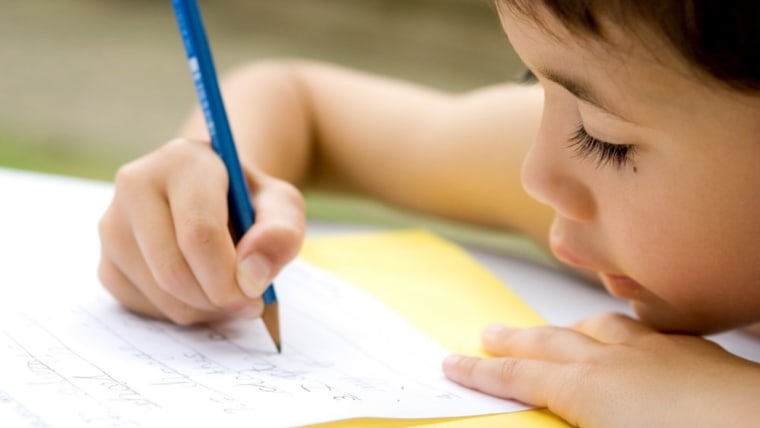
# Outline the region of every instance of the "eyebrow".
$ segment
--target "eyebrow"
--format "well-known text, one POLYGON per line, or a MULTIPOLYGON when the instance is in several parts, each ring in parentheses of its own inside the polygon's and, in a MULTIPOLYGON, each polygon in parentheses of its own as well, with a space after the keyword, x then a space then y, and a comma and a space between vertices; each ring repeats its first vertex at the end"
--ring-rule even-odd
POLYGON ((612 109, 591 89, 589 85, 582 81, 549 69, 539 69, 538 73, 557 84, 563 87, 577 98, 586 102, 623 121, 630 122, 624 116, 612 109))

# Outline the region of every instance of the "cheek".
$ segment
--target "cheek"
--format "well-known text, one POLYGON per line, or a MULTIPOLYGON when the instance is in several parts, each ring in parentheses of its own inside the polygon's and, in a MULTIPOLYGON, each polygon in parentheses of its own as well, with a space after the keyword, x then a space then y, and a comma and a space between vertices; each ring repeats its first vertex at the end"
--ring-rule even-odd
POLYGON ((711 199, 706 192, 673 191, 677 189, 676 183, 663 184, 643 192, 629 191, 629 197, 611 217, 610 231, 616 238, 611 248, 623 269, 658 298, 667 303, 663 308, 680 314, 687 318, 717 326, 727 323, 760 315, 760 229, 746 219, 750 212, 736 209, 732 201, 711 199))

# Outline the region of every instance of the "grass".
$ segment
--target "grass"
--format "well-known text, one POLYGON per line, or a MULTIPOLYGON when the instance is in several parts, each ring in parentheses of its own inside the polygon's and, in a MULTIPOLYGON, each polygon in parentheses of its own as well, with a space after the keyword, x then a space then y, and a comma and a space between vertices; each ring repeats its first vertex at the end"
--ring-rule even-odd
POLYGON ((111 180, 118 166, 125 160, 111 150, 105 151, 92 150, 92 147, 82 148, 81 144, 68 141, 64 138, 56 138, 56 142, 51 142, 52 137, 25 133, 18 133, 0 129, 0 166, 4 167, 52 173, 101 180, 111 180))

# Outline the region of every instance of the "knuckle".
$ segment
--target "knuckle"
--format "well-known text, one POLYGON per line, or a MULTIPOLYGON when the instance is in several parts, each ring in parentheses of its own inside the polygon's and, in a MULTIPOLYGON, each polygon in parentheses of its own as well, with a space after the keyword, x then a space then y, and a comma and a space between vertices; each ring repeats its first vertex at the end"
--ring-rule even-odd
POLYGON ((190 140, 180 137, 170 139, 164 146, 163 146, 161 150, 170 151, 178 150, 180 151, 184 150, 190 144, 190 140))
POLYGON ((97 274, 99 280, 104 287, 113 294, 114 294, 112 290, 116 283, 114 272, 114 268, 110 262, 102 258, 98 265, 97 274))
POLYGON ((176 138, 169 141, 157 151, 158 156, 163 162, 167 161, 174 166, 183 166, 194 165, 195 170, 202 170, 207 172, 214 171, 224 171, 222 160, 211 151, 209 143, 196 140, 192 140, 183 138, 176 138))
POLYGON ((265 223, 257 224, 255 230, 250 239, 245 240, 243 252, 247 253, 255 251, 260 251, 272 264, 272 268, 276 271, 298 255, 305 235, 305 229, 302 225, 284 220, 276 220, 265 223))
POLYGON ((185 156, 190 149, 194 148, 195 142, 188 139, 182 138, 173 138, 157 150, 163 155, 176 156, 185 156))
POLYGON ((275 261, 280 264, 285 263, 296 256, 300 249, 303 239, 305 231, 297 225, 292 224, 281 225, 280 227, 279 246, 279 251, 275 252, 275 261))
POLYGON ((101 238, 101 247, 103 248, 106 241, 106 237, 110 236, 114 230, 115 226, 113 216, 111 212, 112 206, 106 212, 99 220, 97 225, 98 229, 98 233, 101 238))
POLYGON ((268 177, 264 178, 259 178, 262 192, 267 194, 272 201, 276 201, 276 206, 285 209, 284 213, 292 219, 304 217, 305 207, 305 201, 301 192, 296 186, 289 182, 283 180, 268 177))
POLYGON ((130 162, 119 167, 115 174, 114 181, 116 195, 119 196, 126 194, 128 195, 132 189, 133 189, 142 181, 143 173, 142 163, 138 160, 136 161, 130 162))
POLYGON ((280 193, 284 200, 288 202, 297 207, 304 207, 305 203, 302 195, 300 191, 294 185, 290 183, 285 181, 279 180, 275 181, 275 186, 277 186, 280 193))
POLYGON ((602 331, 611 327, 620 325, 624 323, 627 317, 623 314, 612 312, 606 312, 604 313, 597 314, 580 321, 573 325, 574 329, 585 333, 602 331))
POLYGON ((208 314, 205 313, 181 302, 175 302, 163 310, 165 316, 172 322, 179 325, 186 326, 192 325, 204 322, 209 320, 208 314))
POLYGON ((557 332, 559 328, 552 326, 542 326, 540 327, 536 327, 519 330, 505 339, 511 343, 511 344, 534 349, 547 343, 557 332))
POLYGON ((130 298, 134 288, 133 284, 127 280, 113 264, 106 260, 101 260, 98 266, 97 275, 100 282, 106 291, 112 295, 117 301, 129 309, 134 310, 138 309, 134 303, 134 299, 130 298))
POLYGON ((555 328, 551 326, 547 326, 545 327, 539 327, 527 329, 522 331, 522 334, 519 334, 524 341, 532 343, 541 343, 546 341, 554 332, 555 328))
POLYGON ((265 226, 268 230, 265 232, 266 244, 269 248, 265 251, 278 262, 283 263, 296 256, 302 244, 305 234, 305 224, 300 222, 287 221, 283 220, 269 223, 265 226))
POLYGON ((111 207, 107 213, 98 221, 98 229, 101 260, 106 260, 111 264, 126 272, 136 261, 133 254, 136 244, 126 219, 123 217, 111 207))
POLYGON ((226 228, 212 220, 202 216, 192 216, 184 220, 177 234, 178 245, 184 253, 191 253, 208 246, 214 242, 216 238, 222 234, 226 233, 226 228))
POLYGON ((520 368, 520 360, 513 358, 503 358, 500 365, 499 370, 499 377, 502 383, 508 384, 519 374, 520 368))
POLYGON ((157 263, 153 269, 153 275, 156 282, 160 288, 170 294, 175 296, 183 291, 189 285, 186 279, 184 268, 184 263, 177 256, 167 257, 163 260, 157 263))
POLYGON ((233 287, 228 287, 217 285, 215 285, 206 290, 206 293, 209 300, 213 306, 227 310, 233 310, 242 304, 242 295, 233 291, 233 287))

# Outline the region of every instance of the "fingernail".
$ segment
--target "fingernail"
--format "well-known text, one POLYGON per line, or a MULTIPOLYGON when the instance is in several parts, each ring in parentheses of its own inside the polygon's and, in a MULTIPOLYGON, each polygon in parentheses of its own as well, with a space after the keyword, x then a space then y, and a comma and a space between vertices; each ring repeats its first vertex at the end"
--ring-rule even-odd
POLYGON ((490 340, 499 338, 507 329, 504 325, 498 324, 493 324, 486 327, 483 331, 483 340, 490 340))
POLYGON ((268 285, 271 280, 270 278, 271 268, 267 259, 260 254, 254 254, 242 260, 238 267, 237 278, 239 286, 248 297, 255 298, 260 297, 268 285))
POLYGON ((443 361, 443 366, 444 370, 451 368, 455 366, 461 361, 463 357, 460 355, 448 355, 443 361))

